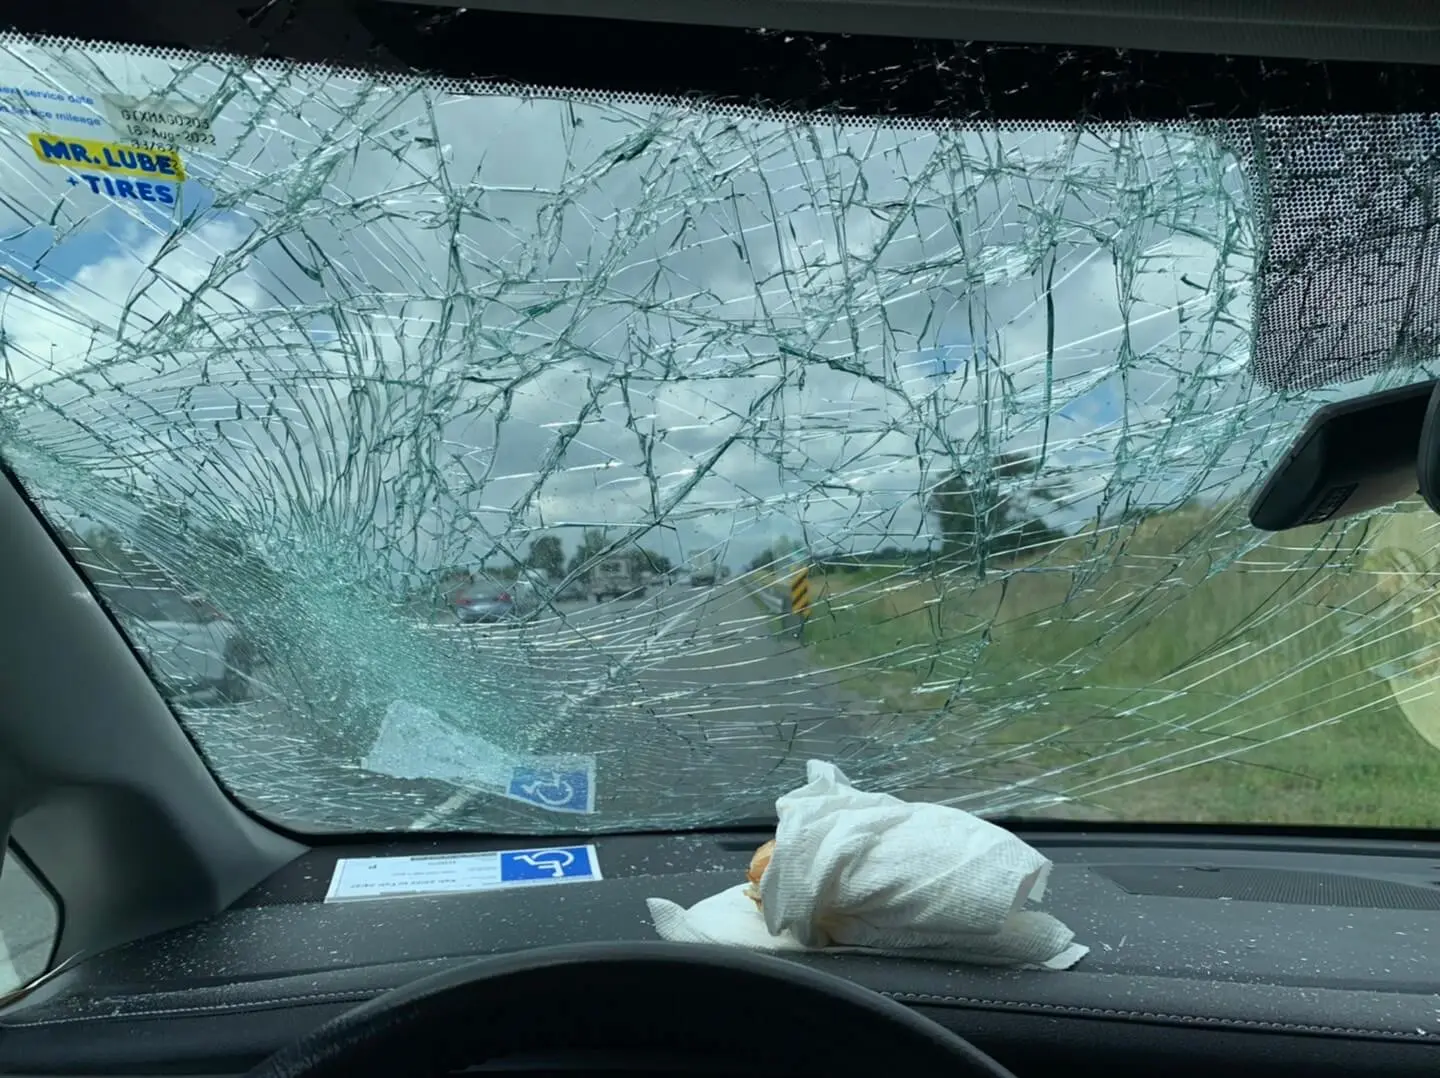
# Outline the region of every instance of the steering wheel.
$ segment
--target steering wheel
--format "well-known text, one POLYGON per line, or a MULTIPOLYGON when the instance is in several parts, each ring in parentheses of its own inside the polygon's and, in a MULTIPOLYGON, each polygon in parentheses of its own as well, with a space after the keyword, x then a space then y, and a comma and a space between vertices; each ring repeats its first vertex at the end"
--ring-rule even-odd
POLYGON ((747 1075, 828 1073, 933 1075, 951 1078, 1013 1078, 1010 1072, 950 1031, 891 999, 798 963, 736 949, 655 942, 564 945, 491 958, 404 985, 340 1015, 258 1065, 247 1078, 382 1078, 434 1076, 511 1057, 570 1064, 668 1063, 670 1073, 683 1073, 687 1066, 715 1074, 717 1065, 747 1075))

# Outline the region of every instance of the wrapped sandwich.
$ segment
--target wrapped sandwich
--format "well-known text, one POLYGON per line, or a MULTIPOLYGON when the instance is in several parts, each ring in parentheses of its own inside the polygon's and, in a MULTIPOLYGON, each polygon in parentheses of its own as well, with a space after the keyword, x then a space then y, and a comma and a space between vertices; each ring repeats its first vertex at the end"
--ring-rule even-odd
POLYGON ((775 846, 775 840, 770 840, 756 850, 752 857, 747 873, 748 883, 745 893, 757 906, 761 906, 760 882, 771 861, 775 846))

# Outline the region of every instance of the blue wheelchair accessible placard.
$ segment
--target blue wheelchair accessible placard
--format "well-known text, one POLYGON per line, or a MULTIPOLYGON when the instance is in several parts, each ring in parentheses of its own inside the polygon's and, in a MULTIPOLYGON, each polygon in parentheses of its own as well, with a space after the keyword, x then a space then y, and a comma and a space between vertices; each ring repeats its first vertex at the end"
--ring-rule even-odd
POLYGON ((596 880, 601 879, 594 847, 589 845, 507 851, 499 852, 500 885, 596 880))
POLYGON ((561 761, 531 761, 513 766, 506 790, 507 797, 554 812, 589 814, 594 813, 595 797, 595 764, 593 758, 580 758, 561 761))
POLYGON ((454 854, 434 854, 338 859, 325 902, 340 902, 408 896, 463 893, 563 883, 594 881, 603 879, 594 845, 570 846, 454 854))

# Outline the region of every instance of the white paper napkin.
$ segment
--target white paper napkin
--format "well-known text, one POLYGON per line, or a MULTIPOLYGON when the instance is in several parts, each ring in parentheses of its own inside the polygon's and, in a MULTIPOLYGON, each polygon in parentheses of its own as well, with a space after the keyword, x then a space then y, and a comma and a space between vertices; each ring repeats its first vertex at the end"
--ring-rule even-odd
POLYGON ((1023 904, 1042 899, 1051 862, 1013 834, 959 809, 856 790, 832 763, 809 761, 806 785, 776 800, 778 823, 774 856, 760 883, 761 909, 746 896, 743 882, 686 910, 669 900, 651 898, 648 903, 657 932, 666 940, 728 944, 773 951, 827 950, 902 955, 982 964, 1067 969, 1089 952, 1058 919, 1023 904))

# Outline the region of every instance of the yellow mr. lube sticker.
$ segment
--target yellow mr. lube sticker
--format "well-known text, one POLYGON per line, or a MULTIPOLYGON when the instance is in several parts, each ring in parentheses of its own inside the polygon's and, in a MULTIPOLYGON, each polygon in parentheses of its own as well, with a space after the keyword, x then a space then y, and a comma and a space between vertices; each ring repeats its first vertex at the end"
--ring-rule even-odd
POLYGON ((122 143, 47 134, 31 133, 28 138, 39 160, 45 163, 96 173, 136 177, 143 180, 164 183, 175 183, 185 180, 186 176, 179 154, 170 150, 148 149, 122 143))

